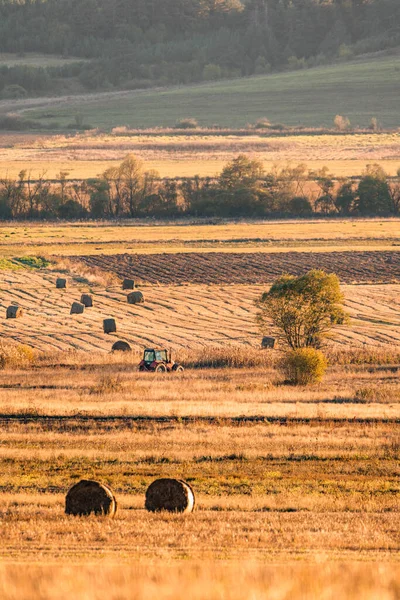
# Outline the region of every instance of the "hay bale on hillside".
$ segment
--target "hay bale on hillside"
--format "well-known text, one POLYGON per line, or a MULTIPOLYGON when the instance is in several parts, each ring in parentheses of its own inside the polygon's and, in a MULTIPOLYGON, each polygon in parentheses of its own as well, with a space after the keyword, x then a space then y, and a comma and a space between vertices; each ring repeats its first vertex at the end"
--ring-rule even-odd
POLYGON ((107 515, 111 517, 115 515, 117 508, 117 503, 114 495, 109 487, 96 481, 88 480, 82 480, 70 488, 66 496, 65 509, 65 513, 69 515, 86 516, 91 514, 100 515, 107 515))
POLYGON ((129 294, 128 293, 127 300, 129 304, 133 304, 144 303, 144 296, 142 292, 138 291, 134 291, 129 294))
POLYGON ((128 352, 132 351, 132 349, 129 343, 125 341, 119 340, 115 342, 112 347, 112 351, 117 351, 128 352))
POLYGON ((103 327, 104 333, 108 334, 111 333, 115 333, 117 329, 116 326, 116 322, 114 318, 108 318, 103 320, 103 327))
POLYGON ((10 305, 6 310, 6 317, 7 319, 14 318, 21 318, 23 315, 23 310, 18 306, 14 305, 10 305))
POLYGON ((275 346, 276 340, 274 337, 264 336, 261 343, 261 347, 264 349, 269 348, 273 349, 275 346))
POLYGON ((163 478, 154 481, 148 488, 146 492, 145 507, 149 512, 156 512, 164 510, 171 512, 189 513, 193 511, 195 503, 195 498, 193 490, 190 485, 183 481, 177 479, 163 478))
POLYGON ((56 283, 56 288, 61 289, 65 289, 67 286, 67 280, 64 278, 57 278, 56 283))
POLYGON ((84 304, 77 302, 73 302, 71 306, 70 314, 81 314, 83 313, 85 308, 84 304))
POLYGON ((82 294, 81 297, 81 302, 86 308, 94 306, 93 305, 93 300, 91 295, 89 294, 82 294))
POLYGON ((124 279, 122 285, 122 289, 125 290, 133 290, 135 286, 134 280, 130 279, 124 279))

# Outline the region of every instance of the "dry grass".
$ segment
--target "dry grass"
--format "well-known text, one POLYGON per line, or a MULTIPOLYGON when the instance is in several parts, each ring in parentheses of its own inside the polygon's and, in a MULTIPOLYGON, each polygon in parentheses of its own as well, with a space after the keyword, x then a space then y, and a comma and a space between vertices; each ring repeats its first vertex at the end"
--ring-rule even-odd
POLYGON ((0 592, 4 600, 21 600, 35 597, 39 600, 54 600, 62 595, 66 597, 73 596, 93 600, 103 599, 105 589, 109 600, 119 600, 123 598, 134 598, 138 600, 168 599, 185 600, 189 597, 193 600, 242 600, 246 589, 246 597, 258 600, 268 597, 277 600, 303 600, 311 598, 351 600, 359 596, 366 600, 396 600, 399 592, 399 578, 397 565, 385 564, 328 563, 323 554, 315 565, 268 565, 244 561, 234 563, 202 561, 163 564, 139 563, 127 566, 113 565, 102 565, 100 571, 96 565, 46 566, 28 565, 20 566, 3 564, 0 568, 0 592))
POLYGON ((300 249, 304 251, 371 250, 395 250, 400 242, 399 219, 350 219, 346 220, 334 220, 254 222, 218 222, 200 221, 171 223, 157 222, 90 223, 24 224, 5 224, 1 227, 0 256, 8 258, 29 254, 33 256, 62 256, 66 265, 69 256, 130 253, 190 252, 239 251, 244 253, 257 251, 278 252, 300 249))
MULTIPOLYGON (((50 600, 70 594, 95 600, 106 588, 111 598, 176 598, 221 599, 234 600, 245 597, 304 598, 397 598, 399 589, 398 568, 400 541, 398 528, 400 387, 399 368, 361 363, 361 354, 349 352, 344 365, 332 365, 325 381, 312 389, 283 386, 274 365, 274 353, 260 353, 267 358, 264 366, 250 366, 243 361, 243 351, 235 350, 236 368, 188 369, 182 375, 162 376, 136 372, 137 354, 55 353, 42 354, 31 368, 0 371, 0 407, 2 433, 0 443, 0 520, 2 527, 0 596, 8 600, 27 599, 50 600), (120 506, 115 520, 69 518, 64 515, 64 496, 71 485, 83 478, 98 480, 112 487, 120 506), (150 514, 144 510, 145 489, 158 477, 186 479, 196 492, 196 511, 190 515, 150 514), (359 389, 379 390, 381 398, 363 393, 361 402, 359 389), (52 414, 71 417, 49 419, 52 414)), ((207 357, 215 365, 221 362, 221 352, 209 349, 207 357)), ((205 364, 203 350, 198 355, 198 364, 205 364)), ((389 356, 388 350, 381 357, 385 363, 389 356)))
MULTIPOLYGON (((61 264, 45 269, 2 269, 0 301, 4 308, 14 299, 24 308, 24 317, 16 322, 3 321, 2 335, 41 348, 32 365, 15 363, 0 371, 0 517, 2 540, 0 551, 0 597, 6 600, 50 600, 69 595, 95 600, 106 592, 111 599, 134 597, 140 600, 180 598, 238 600, 243 597, 287 599, 333 598, 397 599, 400 588, 397 565, 400 559, 399 515, 400 401, 398 285, 344 286, 347 306, 352 316, 352 328, 344 328, 328 351, 330 366, 323 382, 310 388, 284 385, 275 365, 280 351, 259 351, 261 337, 254 326, 254 300, 266 286, 205 285, 145 286, 146 305, 129 306, 119 283, 102 270, 79 270, 68 260, 62 265, 70 281, 66 291, 54 288, 61 264), (119 507, 116 519, 65 517, 64 502, 66 491, 81 478, 98 480, 114 489, 119 507), (190 515, 148 514, 144 509, 145 489, 160 476, 187 480, 196 492, 196 511, 190 515), (155 375, 136 371, 140 355, 146 344, 172 345, 176 357, 188 366, 182 374, 155 375), (119 320, 118 336, 133 343, 133 353, 109 353, 114 337, 102 334, 102 319, 112 314, 119 320), (71 321, 68 313, 71 302, 90 289, 95 305, 71 321)), ((95 249, 100 239, 114 242, 116 237, 141 243, 155 238, 155 247, 168 248, 175 235, 180 242, 270 236, 279 244, 291 236, 306 245, 319 236, 329 243, 345 243, 355 224, 367 245, 376 236, 383 240, 396 236, 397 222, 299 223, 180 227, 42 226, 2 228, 13 241, 15 250, 22 240, 51 244, 65 233, 65 251, 77 244, 95 249)))
POLYGON ((205 131, 201 135, 171 135, 167 130, 164 134, 149 132, 138 132, 132 135, 108 135, 94 131, 72 136, 38 134, 36 138, 31 135, 8 138, 4 133, 0 138, 0 155, 4 171, 11 177, 17 177, 19 172, 28 167, 33 178, 45 173, 47 178, 56 179, 61 171, 66 171, 69 177, 78 179, 97 177, 111 166, 122 161, 128 153, 136 153, 146 164, 146 168, 157 170, 162 177, 217 176, 226 163, 239 153, 245 153, 262 161, 266 170, 272 170, 276 164, 290 163, 294 165, 301 162, 310 170, 314 171, 326 166, 335 177, 360 176, 368 164, 378 163, 392 176, 396 174, 400 164, 398 135, 394 133, 333 135, 301 135, 278 137, 244 133, 225 136, 205 131))

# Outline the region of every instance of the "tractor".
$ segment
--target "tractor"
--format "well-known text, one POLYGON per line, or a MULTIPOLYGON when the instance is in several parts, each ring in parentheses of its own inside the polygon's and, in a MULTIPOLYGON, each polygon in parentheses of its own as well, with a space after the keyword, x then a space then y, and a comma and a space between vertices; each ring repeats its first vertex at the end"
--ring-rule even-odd
POLYGON ((184 370, 183 366, 171 360, 171 353, 164 349, 149 348, 144 350, 143 358, 139 365, 139 371, 158 372, 181 372, 184 370))

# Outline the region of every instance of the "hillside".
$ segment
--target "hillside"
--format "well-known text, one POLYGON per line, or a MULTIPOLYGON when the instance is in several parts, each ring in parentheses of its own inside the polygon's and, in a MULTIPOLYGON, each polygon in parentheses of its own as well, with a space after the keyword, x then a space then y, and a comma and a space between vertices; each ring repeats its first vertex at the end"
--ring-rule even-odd
POLYGON ((339 58, 344 60, 370 52, 385 51, 400 45, 400 7, 397 0, 328 0, 303 0, 299 3, 276 0, 93 0, 3 0, 0 4, 0 52, 24 54, 33 52, 92 61, 49 67, 45 60, 42 67, 10 67, 0 61, 0 94, 4 97, 60 93, 64 86, 59 82, 67 79, 70 91, 88 90, 131 89, 217 80, 327 64, 339 58), (17 84, 21 89, 9 88, 17 84))
POLYGON ((372 117, 377 117, 384 127, 392 128, 400 126, 400 120, 398 108, 400 63, 400 56, 393 56, 320 67, 299 71, 281 73, 202 84, 143 91, 118 92, 59 98, 36 99, 33 105, 28 101, 0 102, 0 112, 20 110, 27 117, 47 126, 65 126, 74 121, 74 116, 78 114, 84 118, 84 122, 95 127, 110 128, 122 125, 138 128, 174 125, 179 118, 195 117, 201 126, 244 127, 262 117, 267 117, 271 122, 289 125, 323 126, 332 128, 335 115, 340 114, 349 118, 353 126, 368 126, 372 117))

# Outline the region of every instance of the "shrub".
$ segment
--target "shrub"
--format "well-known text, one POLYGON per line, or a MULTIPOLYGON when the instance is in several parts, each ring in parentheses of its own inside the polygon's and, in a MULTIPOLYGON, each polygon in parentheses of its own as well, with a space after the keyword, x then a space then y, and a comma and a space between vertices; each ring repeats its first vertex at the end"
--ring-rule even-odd
POLYGON ((15 84, 12 84, 5 86, 0 96, 4 99, 21 99, 26 97, 27 93, 26 89, 19 85, 15 84))
POLYGON ((24 256, 22 257, 18 257, 14 259, 16 262, 20 263, 25 266, 36 269, 45 268, 49 266, 50 262, 46 259, 42 257, 28 256, 24 256))
POLYGON ((301 348, 291 351, 286 354, 282 360, 280 366, 284 374, 287 381, 295 385, 307 385, 316 383, 322 380, 327 367, 327 361, 322 352, 313 348, 301 348))
POLYGON ((179 129, 195 129, 199 127, 198 121, 194 118, 185 118, 178 120, 175 125, 174 128, 179 129))
POLYGON ((20 344, 6 344, 0 341, 0 369, 3 369, 7 367, 23 368, 29 366, 34 360, 34 350, 28 346, 20 344))
POLYGON ((271 122, 265 117, 264 117, 257 120, 254 126, 257 129, 271 129, 272 127, 271 122))
POLYGON ((345 131, 349 129, 351 124, 350 125, 350 120, 346 117, 340 115, 336 115, 334 120, 334 124, 335 126, 338 131, 345 131))

